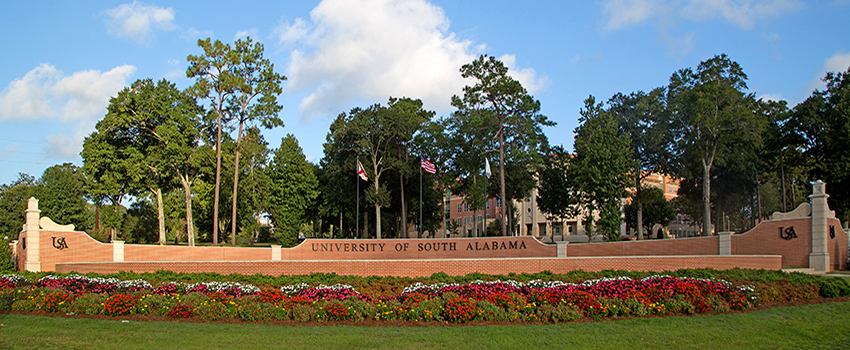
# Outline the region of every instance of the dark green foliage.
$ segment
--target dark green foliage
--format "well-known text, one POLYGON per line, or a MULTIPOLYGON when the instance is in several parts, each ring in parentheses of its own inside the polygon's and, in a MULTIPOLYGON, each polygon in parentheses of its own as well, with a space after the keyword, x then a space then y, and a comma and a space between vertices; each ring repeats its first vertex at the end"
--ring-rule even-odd
POLYGON ((850 285, 845 278, 831 277, 823 277, 817 281, 820 287, 820 295, 827 298, 832 298, 839 297, 850 296, 850 285))
POLYGON ((17 179, 13 183, 0 185, 0 234, 1 242, 4 244, 17 239, 25 221, 25 211, 27 208, 27 200, 35 194, 37 187, 36 179, 28 174, 20 173, 17 179))
POLYGON ((268 175, 270 182, 270 191, 268 195, 270 204, 269 211, 275 226, 275 239, 285 247, 291 247, 298 244, 297 238, 302 229, 302 225, 308 224, 307 212, 308 208, 314 207, 318 192, 318 183, 312 165, 308 163, 298 142, 293 135, 287 134, 281 141, 281 145, 275 152, 271 163, 268 168, 268 175))
POLYGON ((645 235, 651 232, 652 228, 656 223, 666 227, 676 214, 673 204, 666 200, 661 189, 653 187, 649 188, 645 188, 633 195, 633 201, 624 207, 625 217, 625 221, 628 227, 633 228, 637 226, 637 220, 638 202, 642 207, 642 218, 645 235), (639 201, 637 197, 642 197, 639 201))

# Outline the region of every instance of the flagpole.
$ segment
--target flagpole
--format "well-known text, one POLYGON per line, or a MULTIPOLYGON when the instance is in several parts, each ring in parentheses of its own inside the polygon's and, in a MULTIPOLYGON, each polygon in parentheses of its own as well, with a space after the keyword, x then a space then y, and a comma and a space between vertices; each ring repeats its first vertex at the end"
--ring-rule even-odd
POLYGON ((422 222, 422 216, 423 218, 422 211, 422 168, 422 162, 423 158, 421 154, 420 157, 420 161, 419 174, 420 179, 419 198, 419 202, 420 206, 419 211, 419 221, 418 238, 422 239, 422 229, 423 231, 422 222))
POLYGON ((355 175, 355 179, 357 183, 356 190, 357 193, 356 198, 357 198, 356 203, 356 227, 355 238, 360 238, 359 235, 359 183, 360 179, 359 170, 359 157, 357 157, 357 161, 355 175))

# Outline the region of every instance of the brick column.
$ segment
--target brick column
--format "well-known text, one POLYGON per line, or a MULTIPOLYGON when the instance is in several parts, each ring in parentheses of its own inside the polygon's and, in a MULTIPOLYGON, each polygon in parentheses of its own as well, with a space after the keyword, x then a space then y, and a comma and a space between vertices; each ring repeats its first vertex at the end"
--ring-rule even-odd
POLYGON ((734 232, 718 232, 719 240, 719 255, 731 255, 731 236, 734 232))
POLYGON ((27 248, 25 253, 26 259, 25 270, 32 272, 41 272, 40 251, 40 232, 39 219, 40 211, 38 208, 38 200, 32 197, 28 201, 28 208, 25 213, 26 220, 25 227, 26 231, 25 238, 26 239, 25 243, 27 248))
POLYGON ((828 195, 825 192, 825 183, 818 179, 813 185, 813 194, 809 196, 811 202, 812 210, 811 218, 812 249, 809 255, 809 267, 817 271, 825 272, 830 270, 828 247, 827 241, 828 235, 827 217, 831 216, 827 202, 828 195))

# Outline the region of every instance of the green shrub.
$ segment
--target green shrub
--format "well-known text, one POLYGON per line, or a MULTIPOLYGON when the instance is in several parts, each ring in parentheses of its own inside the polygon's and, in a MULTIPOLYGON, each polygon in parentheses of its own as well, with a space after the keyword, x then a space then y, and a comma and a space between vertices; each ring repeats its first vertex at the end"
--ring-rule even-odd
POLYGON ((151 313, 160 316, 165 316, 172 308, 180 303, 180 299, 179 296, 170 296, 153 294, 149 294, 142 297, 137 304, 137 314, 147 314, 151 313))
POLYGON ((12 310, 12 305, 15 301, 26 297, 27 294, 25 290, 18 288, 7 288, 0 290, 0 310, 12 310))
POLYGON ((90 294, 85 294, 78 297, 73 301, 69 310, 77 314, 92 315, 102 314, 104 307, 103 303, 106 299, 105 294, 96 294, 92 293, 90 294))
POLYGON ((191 292, 181 297, 181 303, 188 306, 194 308, 205 303, 210 300, 209 296, 203 293, 195 292, 191 292))
POLYGON ((566 322, 581 318, 582 314, 572 306, 563 303, 556 305, 547 304, 539 306, 537 314, 540 320, 546 322, 552 322, 557 323, 562 322, 566 322))
POLYGON ((224 304, 220 302, 212 300, 208 301, 196 306, 192 314, 199 316, 201 319, 206 321, 211 320, 217 320, 228 317, 231 317, 232 315, 229 308, 224 304))
POLYGON ((291 312, 291 316, 293 320, 301 322, 307 322, 311 320, 318 320, 318 316, 316 310, 310 305, 305 305, 297 304, 292 307, 291 312))
POLYGON ((846 279, 837 277, 822 277, 818 280, 818 284, 820 288, 820 295, 827 298, 832 298, 846 296, 850 296, 850 283, 848 283, 846 279))
POLYGON ((289 310, 274 304, 265 302, 258 302, 250 301, 240 305, 237 315, 241 320, 256 322, 266 322, 274 320, 284 320, 289 319, 289 310))
POLYGON ((21 311, 32 312, 37 310, 38 308, 35 300, 31 298, 24 298, 24 299, 13 301, 11 308, 14 311, 21 311))

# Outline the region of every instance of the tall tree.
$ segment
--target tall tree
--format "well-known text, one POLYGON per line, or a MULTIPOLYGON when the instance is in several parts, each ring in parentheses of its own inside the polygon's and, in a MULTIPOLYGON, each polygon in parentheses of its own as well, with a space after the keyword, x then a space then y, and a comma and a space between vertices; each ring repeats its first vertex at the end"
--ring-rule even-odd
POLYGON ((670 79, 668 90, 668 104, 672 112, 672 134, 677 136, 677 148, 680 152, 677 156, 677 175, 688 175, 686 168, 694 165, 700 169, 702 178, 703 234, 711 236, 711 172, 715 166, 724 164, 729 156, 743 144, 756 141, 760 136, 761 122, 747 103, 745 94, 747 77, 740 65, 722 54, 700 63, 695 70, 688 68, 677 71, 670 79))
POLYGON ((36 196, 39 200, 39 208, 42 212, 42 216, 46 216, 61 224, 74 224, 77 230, 82 231, 92 227, 94 219, 94 213, 89 210, 85 199, 86 195, 86 189, 84 175, 80 168, 70 163, 65 163, 47 168, 37 183, 36 196))
MULTIPOLYGON (((83 158, 84 163, 93 162, 93 169, 97 165, 109 163, 99 157, 111 156, 107 174, 112 173, 122 174, 118 177, 126 182, 131 194, 137 195, 141 192, 148 191, 156 198, 159 222, 159 243, 165 245, 165 230, 163 200, 163 192, 172 189, 177 181, 177 175, 183 171, 180 167, 190 161, 199 136, 196 122, 201 110, 193 98, 177 89, 173 83, 163 80, 155 84, 151 79, 135 81, 132 86, 124 89, 111 99, 107 114, 96 126, 96 131, 90 135, 84 143, 83 158), (87 147, 103 148, 108 151, 86 150, 87 147)), ((187 218, 191 218, 191 205, 187 203, 187 218)))
POLYGON ((313 170, 313 166, 307 162, 302 150, 294 136, 288 133, 281 141, 280 147, 274 152, 274 156, 268 169, 271 182, 269 197, 271 203, 270 213, 275 224, 275 238, 284 246, 291 247, 297 244, 297 235, 305 222, 307 210, 315 205, 315 200, 318 195, 318 181, 313 170))
MULTIPOLYGON (((458 109, 459 114, 471 117, 483 128, 489 128, 493 140, 497 140, 499 155, 500 198, 508 205, 505 187, 505 170, 506 152, 519 159, 537 159, 539 146, 548 142, 540 126, 552 126, 556 124, 540 113, 540 102, 534 99, 519 82, 508 75, 508 68, 492 56, 482 55, 476 60, 461 67, 460 71, 463 78, 471 78, 475 81, 474 85, 464 87, 464 97, 452 96, 452 105, 458 109)), ((502 210, 502 235, 508 235, 506 215, 502 210)))
POLYGON ((589 224, 593 217, 592 212, 597 211, 600 217, 596 222, 597 230, 612 240, 618 240, 621 221, 621 200, 627 196, 626 188, 630 182, 629 172, 635 168, 634 163, 630 156, 630 140, 628 136, 620 133, 618 123, 614 116, 603 108, 601 103, 596 104, 595 97, 591 96, 585 100, 585 106, 581 111, 580 124, 575 131, 574 153, 575 157, 570 163, 567 176, 573 193, 578 196, 579 204, 589 211, 585 221, 589 224))
POLYGON ((825 91, 816 90, 806 101, 795 107, 794 117, 796 126, 805 139, 805 153, 812 161, 810 175, 825 182, 829 185, 830 205, 846 223, 850 217, 850 177, 845 169, 850 168, 850 151, 847 146, 850 142, 850 69, 844 72, 828 72, 823 80, 826 85, 825 91))
POLYGON ((657 88, 647 93, 640 91, 626 95, 618 93, 608 101, 609 106, 608 110, 618 121, 620 133, 627 136, 630 141, 630 157, 634 166, 630 171, 635 192, 633 198, 636 209, 636 219, 637 239, 643 239, 643 209, 642 200, 644 199, 642 182, 649 174, 667 172, 667 164, 671 154, 669 147, 671 139, 669 131, 669 121, 664 88, 657 88))
MULTIPOLYGON (((399 175, 399 190, 401 209, 400 207, 401 218, 400 223, 402 236, 408 238, 408 216, 409 211, 405 194, 405 180, 420 167, 411 167, 410 156, 410 143, 416 133, 420 130, 424 123, 428 122, 433 116, 435 112, 424 110, 422 100, 416 99, 390 97, 389 102, 389 113, 394 114, 390 120, 393 124, 389 127, 394 133, 392 141, 396 151, 395 157, 388 159, 388 163, 399 175)), ((417 154, 412 157, 418 160, 417 154)))
POLYGON ((282 92, 281 83, 287 78, 275 72, 273 64, 263 56, 264 46, 260 43, 254 43, 249 36, 244 40, 240 39, 235 42, 233 48, 216 40, 213 44, 209 38, 197 42, 204 52, 201 56, 190 55, 187 59, 191 65, 187 71, 187 77, 197 79, 192 89, 195 96, 210 99, 217 122, 216 160, 216 187, 214 201, 214 220, 213 237, 214 245, 218 244, 218 205, 221 163, 221 141, 222 121, 227 122, 234 119, 238 125, 235 159, 232 206, 232 245, 235 245, 236 229, 237 225, 236 210, 238 184, 240 145, 243 128, 246 123, 258 122, 266 128, 283 126, 283 122, 277 115, 282 107, 277 101, 277 96, 282 92))

